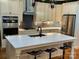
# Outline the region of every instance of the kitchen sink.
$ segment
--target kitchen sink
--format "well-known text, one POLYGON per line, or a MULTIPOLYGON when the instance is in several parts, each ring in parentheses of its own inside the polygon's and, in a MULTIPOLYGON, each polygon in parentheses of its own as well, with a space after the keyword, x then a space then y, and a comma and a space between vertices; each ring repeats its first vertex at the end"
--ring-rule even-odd
POLYGON ((34 35, 28 35, 31 37, 42 37, 47 35, 44 34, 38 34, 34 35))

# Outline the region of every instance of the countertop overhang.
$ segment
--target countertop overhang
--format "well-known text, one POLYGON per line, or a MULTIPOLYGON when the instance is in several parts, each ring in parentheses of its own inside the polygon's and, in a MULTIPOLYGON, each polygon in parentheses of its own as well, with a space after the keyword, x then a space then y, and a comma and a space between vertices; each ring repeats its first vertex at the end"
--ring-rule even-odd
POLYGON ((39 47, 51 45, 57 43, 58 43, 62 42, 60 43, 72 41, 77 38, 70 36, 58 33, 55 33, 53 34, 41 37, 30 37, 27 35, 16 35, 6 36, 6 38, 11 45, 15 48, 22 48, 26 47, 28 49, 39 47))

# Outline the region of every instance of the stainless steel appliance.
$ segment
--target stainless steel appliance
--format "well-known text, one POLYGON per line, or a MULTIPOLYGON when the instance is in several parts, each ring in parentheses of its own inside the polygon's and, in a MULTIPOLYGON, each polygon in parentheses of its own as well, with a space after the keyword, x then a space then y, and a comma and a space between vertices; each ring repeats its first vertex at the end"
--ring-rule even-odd
POLYGON ((3 28, 18 28, 18 17, 16 16, 3 16, 2 20, 3 18, 3 28))
POLYGON ((23 24, 24 29, 33 29, 34 27, 34 22, 33 15, 31 14, 23 14, 23 22, 24 26, 23 24))
POLYGON ((75 27, 76 15, 74 14, 64 14, 63 16, 62 23, 62 27, 61 31, 62 33, 67 35, 74 36, 75 27))
POLYGON ((3 35, 5 38, 5 35, 11 35, 18 34, 18 16, 2 16, 3 24, 3 35))
POLYGON ((34 12, 33 3, 36 1, 32 0, 25 0, 25 11, 28 12, 34 12))

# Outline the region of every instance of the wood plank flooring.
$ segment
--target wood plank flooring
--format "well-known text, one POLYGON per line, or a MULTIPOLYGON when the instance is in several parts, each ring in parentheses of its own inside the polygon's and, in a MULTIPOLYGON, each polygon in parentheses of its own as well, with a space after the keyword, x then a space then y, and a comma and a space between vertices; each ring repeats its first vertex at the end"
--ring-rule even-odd
MULTIPOLYGON (((5 49, 1 49, 0 47, 0 59, 6 59, 6 52, 5 54, 6 50, 5 49)), ((75 57, 74 59, 79 59, 79 49, 75 49, 75 55, 74 53, 75 57)), ((66 50, 65 59, 69 59, 70 51, 70 49, 68 49, 66 50)), ((63 59, 59 56, 57 57, 51 58, 54 59, 63 59)))
POLYGON ((6 50, 5 49, 1 49, 0 47, 0 59, 6 59, 6 50))

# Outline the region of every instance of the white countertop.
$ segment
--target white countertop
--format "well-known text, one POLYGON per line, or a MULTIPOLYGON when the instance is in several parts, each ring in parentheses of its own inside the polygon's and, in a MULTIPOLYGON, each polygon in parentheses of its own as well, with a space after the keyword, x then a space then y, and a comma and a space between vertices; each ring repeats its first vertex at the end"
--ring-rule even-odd
POLYGON ((14 48, 21 48, 26 47, 27 49, 34 48, 40 46, 44 46, 45 44, 45 46, 49 44, 61 42, 68 41, 72 41, 72 40, 76 38, 74 37, 73 37, 65 35, 59 33, 55 33, 51 35, 49 34, 48 36, 38 37, 30 37, 27 35, 18 35, 6 36, 6 38, 9 42, 14 48))

